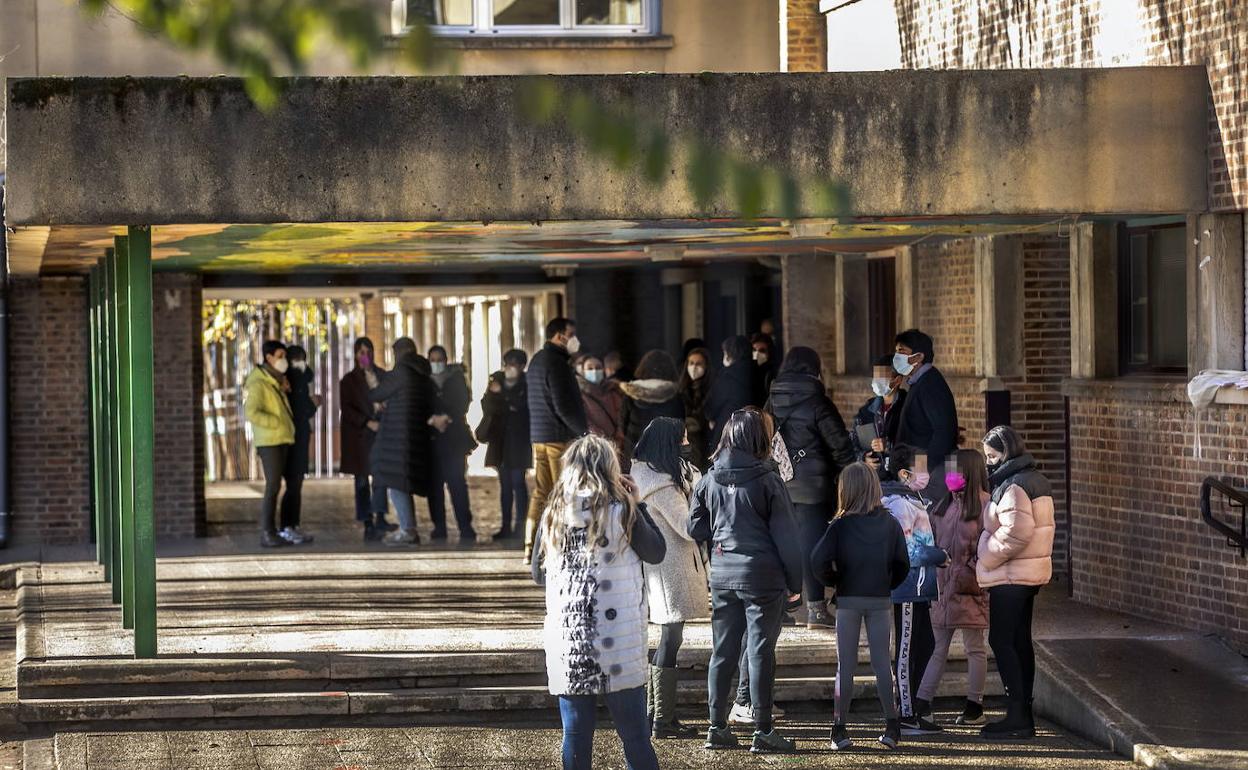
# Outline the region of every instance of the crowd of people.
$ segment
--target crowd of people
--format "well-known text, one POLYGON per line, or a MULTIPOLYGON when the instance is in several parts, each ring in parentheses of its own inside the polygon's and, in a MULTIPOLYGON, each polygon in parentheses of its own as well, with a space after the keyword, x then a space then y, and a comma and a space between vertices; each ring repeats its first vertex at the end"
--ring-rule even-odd
MULTIPOLYGON (((461 539, 475 537, 465 477, 467 455, 481 442, 500 479, 501 539, 523 538, 525 562, 546 592, 545 644, 550 691, 559 697, 566 767, 589 767, 597 699, 604 695, 631 768, 657 767, 652 738, 693 738, 699 731, 676 719, 677 659, 687 621, 710 618, 713 638, 709 662, 707 750, 737 747, 733 724, 752 725, 751 751, 793 752, 796 744, 775 728, 776 647, 783 626, 804 622, 809 629, 839 629, 832 748, 852 746, 846 727, 862 628, 885 721, 879 743, 896 749, 903 736, 941 732, 931 708, 956 631, 968 658, 967 695, 957 725, 981 725, 985 738, 1033 737, 1031 614, 1038 588, 1050 580, 1054 520, 1049 485, 1013 428, 993 427, 976 448, 962 448, 952 391, 934 361, 934 340, 914 328, 897 334, 894 351, 875 361, 870 394, 848 427, 829 395, 817 351, 799 345, 778 356, 774 327, 723 341, 714 357, 703 340, 688 340, 679 363, 668 351, 650 350, 630 373, 618 354, 583 351, 572 319, 555 318, 531 361, 523 350, 507 350, 481 399, 483 419, 471 429, 466 420, 471 394, 463 370, 437 345, 421 356, 410 338, 394 342, 395 368, 383 372, 367 337, 355 343, 355 367, 341 381, 341 470, 355 477, 356 514, 366 537, 394 545, 418 544, 412 495, 427 497, 435 538, 447 538, 445 493, 448 489, 461 539), (984 724, 987 646, 993 651, 1008 700, 1004 718, 984 724), (657 649, 647 647, 647 622, 661 627, 657 649), (387 501, 397 511, 397 525, 386 521, 387 501)), ((299 527, 299 479, 307 463, 306 424, 320 402, 307 393, 306 353, 272 340, 247 383, 247 409, 266 478, 260 544, 271 547, 310 540, 299 527)))

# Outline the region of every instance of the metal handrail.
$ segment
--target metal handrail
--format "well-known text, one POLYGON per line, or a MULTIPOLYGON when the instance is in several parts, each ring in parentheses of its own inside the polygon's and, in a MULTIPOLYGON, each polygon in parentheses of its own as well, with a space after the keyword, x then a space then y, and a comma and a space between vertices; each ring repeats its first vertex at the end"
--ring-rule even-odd
POLYGON ((1226 537, 1228 545, 1239 550, 1241 558, 1248 555, 1248 491, 1238 489, 1217 478, 1207 477, 1202 483, 1200 493, 1200 511, 1204 522, 1226 537), (1231 526, 1215 518, 1211 508, 1211 494, 1215 489, 1230 500, 1230 506, 1239 508, 1240 518, 1240 527, 1238 532, 1231 526))

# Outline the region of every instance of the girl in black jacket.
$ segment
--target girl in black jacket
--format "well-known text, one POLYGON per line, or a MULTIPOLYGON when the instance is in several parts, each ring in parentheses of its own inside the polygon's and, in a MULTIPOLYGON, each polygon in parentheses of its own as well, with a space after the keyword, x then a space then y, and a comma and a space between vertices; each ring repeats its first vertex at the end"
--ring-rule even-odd
POLYGON ((782 614, 789 596, 800 590, 803 555, 797 539, 797 527, 787 491, 769 458, 770 444, 763 414, 756 408, 734 412, 725 426, 711 471, 699 482, 693 494, 688 532, 696 542, 710 542, 713 647, 708 674, 710 721, 706 749, 735 748, 739 743, 728 727, 728 709, 732 694, 731 683, 745 635, 752 703, 756 726, 751 750, 758 752, 793 752, 796 746, 772 727, 772 702, 775 668, 775 648, 782 614))
MULTIPOLYGON (((790 455, 794 476, 787 484, 801 532, 801 543, 807 556, 823 534, 835 504, 837 478, 843 468, 854 462, 853 444, 839 412, 829 397, 821 378, 821 359, 813 349, 801 346, 790 349, 778 376, 772 384, 766 410, 774 416, 776 429, 783 438, 790 455)), ((803 594, 807 605, 807 628, 832 628, 833 619, 828 612, 824 586, 808 564, 804 578, 803 594)))
POLYGON ((876 677, 877 694, 886 718, 886 729, 878 740, 888 748, 896 748, 901 734, 893 690, 890 653, 890 636, 892 617, 891 591, 904 582, 910 569, 905 537, 900 525, 881 504, 881 488, 876 472, 864 462, 851 464, 842 474, 837 515, 811 554, 812 565, 826 585, 835 587, 837 592, 837 635, 838 657, 835 693, 835 724, 832 735, 832 748, 842 750, 851 746, 845 726, 845 718, 852 698, 854 673, 857 665, 859 630, 862 624, 866 625, 871 664, 876 677))

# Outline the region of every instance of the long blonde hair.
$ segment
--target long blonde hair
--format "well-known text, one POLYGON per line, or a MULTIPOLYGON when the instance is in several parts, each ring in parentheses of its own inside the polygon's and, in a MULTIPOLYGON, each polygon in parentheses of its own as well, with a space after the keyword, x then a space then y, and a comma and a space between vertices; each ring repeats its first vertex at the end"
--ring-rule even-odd
POLYGON ((561 471, 542 516, 543 546, 548 559, 562 551, 570 531, 574 510, 586 505, 591 513, 586 533, 586 547, 590 550, 596 547, 609 522, 608 517, 613 503, 624 507, 621 523, 627 543, 637 514, 636 506, 621 482, 621 471, 615 446, 604 438, 591 434, 574 441, 563 454, 561 471))

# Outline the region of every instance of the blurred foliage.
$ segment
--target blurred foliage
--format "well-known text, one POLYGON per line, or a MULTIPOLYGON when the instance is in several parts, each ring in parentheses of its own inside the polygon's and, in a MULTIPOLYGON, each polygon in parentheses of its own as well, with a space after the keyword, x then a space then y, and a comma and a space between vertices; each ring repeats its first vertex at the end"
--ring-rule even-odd
MULTIPOLYGON (((305 75, 317 49, 327 45, 341 49, 360 72, 367 72, 386 60, 419 73, 449 61, 446 49, 439 47, 431 30, 421 17, 409 18, 406 34, 394 37, 384 30, 375 5, 364 0, 82 0, 83 8, 97 14, 111 7, 150 33, 165 38, 183 49, 209 53, 227 68, 240 73, 249 96, 263 110, 275 109, 280 97, 280 74, 305 75)), ((533 77, 518 92, 521 110, 537 123, 564 121, 592 150, 618 168, 639 173, 652 185, 664 184, 673 160, 679 156, 686 158, 684 184, 701 209, 708 210, 718 201, 731 199, 736 215, 753 219, 764 211, 788 218, 803 216, 835 217, 848 215, 850 203, 846 186, 837 180, 801 178, 784 169, 764 165, 695 137, 671 137, 663 127, 645 120, 635 104, 601 104, 586 93, 556 88, 550 78, 533 77)))

